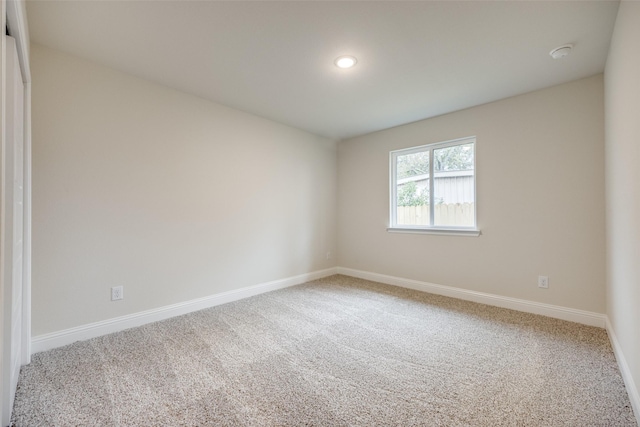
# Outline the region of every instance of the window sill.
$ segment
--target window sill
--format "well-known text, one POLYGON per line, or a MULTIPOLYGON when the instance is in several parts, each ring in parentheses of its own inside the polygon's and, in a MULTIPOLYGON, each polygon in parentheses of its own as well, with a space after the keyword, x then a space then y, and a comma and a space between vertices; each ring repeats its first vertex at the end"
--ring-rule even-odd
POLYGON ((481 231, 478 229, 465 229, 443 228, 420 228, 398 227, 390 227, 386 229, 388 232, 397 233, 425 234, 443 235, 466 236, 473 237, 477 237, 481 235, 481 231))

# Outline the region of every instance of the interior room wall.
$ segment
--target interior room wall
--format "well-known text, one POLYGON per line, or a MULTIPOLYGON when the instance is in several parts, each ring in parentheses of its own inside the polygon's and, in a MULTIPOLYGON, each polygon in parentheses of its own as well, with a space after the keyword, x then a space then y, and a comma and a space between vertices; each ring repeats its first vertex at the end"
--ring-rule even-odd
POLYGON ((636 417, 640 419, 640 351, 640 154, 640 3, 624 0, 620 5, 605 71, 606 173, 607 282, 607 311, 610 322, 625 359, 634 384, 626 383, 635 389, 631 394, 636 398, 636 417))
POLYGON ((596 76, 340 142, 338 149, 338 207, 339 265, 343 267, 476 291, 601 313, 605 312, 604 126, 603 75, 596 76), (389 151, 459 138, 476 135, 477 219, 482 235, 478 237, 391 233, 386 231, 389 221, 389 151), (537 288, 538 275, 549 275, 549 289, 537 288))
POLYGON ((336 142, 191 96, 42 46, 33 45, 31 55, 33 82, 33 332, 35 336, 278 279, 282 279, 335 266, 335 258, 327 259, 326 253, 336 249, 336 142), (124 285, 124 301, 110 302, 110 287, 124 285))

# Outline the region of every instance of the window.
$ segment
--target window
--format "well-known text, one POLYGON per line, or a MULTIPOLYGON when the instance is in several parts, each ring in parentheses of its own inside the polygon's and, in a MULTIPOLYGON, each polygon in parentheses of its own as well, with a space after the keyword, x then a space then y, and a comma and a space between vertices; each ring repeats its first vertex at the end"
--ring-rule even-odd
POLYGON ((424 232, 447 234, 460 234, 479 235, 476 224, 475 165, 475 136, 461 139, 443 142, 390 152, 390 224, 389 231, 424 232))

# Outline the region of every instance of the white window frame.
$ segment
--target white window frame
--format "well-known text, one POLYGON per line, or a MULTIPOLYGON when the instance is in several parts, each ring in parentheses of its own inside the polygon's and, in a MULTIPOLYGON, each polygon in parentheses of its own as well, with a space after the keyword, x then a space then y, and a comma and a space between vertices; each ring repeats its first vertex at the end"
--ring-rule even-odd
POLYGON ((433 234, 454 235, 475 236, 480 236, 480 231, 477 227, 477 170, 476 166, 477 150, 477 140, 475 136, 468 137, 391 151, 389 159, 390 163, 390 177, 389 181, 390 185, 390 202, 389 206, 390 210, 390 223, 387 231, 391 232, 433 234), (435 182, 434 177, 434 150, 453 146, 469 144, 474 143, 473 169, 474 185, 473 184, 474 202, 474 226, 441 226, 401 225, 397 224, 397 157, 399 156, 429 151, 429 182, 430 224, 434 224, 434 200, 435 196, 434 191, 435 182))

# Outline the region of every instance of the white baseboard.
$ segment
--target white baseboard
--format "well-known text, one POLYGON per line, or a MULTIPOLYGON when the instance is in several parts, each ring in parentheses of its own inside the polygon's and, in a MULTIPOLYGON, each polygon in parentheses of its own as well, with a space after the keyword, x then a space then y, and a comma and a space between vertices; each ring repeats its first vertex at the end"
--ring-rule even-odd
POLYGON ((612 326, 608 317, 606 319, 606 327, 620 371, 625 384, 626 389, 638 424, 640 427, 640 391, 636 385, 633 378, 629 367, 623 353, 612 326))
POLYGON ((604 328, 606 321, 606 315, 598 313, 513 298, 430 283, 347 268, 338 267, 338 273, 345 275, 397 286, 455 298, 529 313, 542 315, 592 326, 604 328))
POLYGON ((337 267, 308 273, 217 294, 184 302, 132 314, 80 326, 34 337, 31 342, 31 348, 32 354, 70 344, 77 341, 93 338, 154 322, 246 298, 275 290, 293 286, 321 278, 337 274, 337 267))

